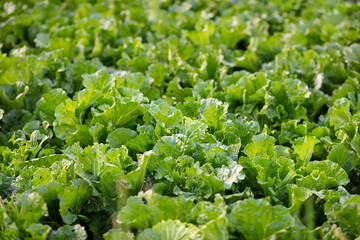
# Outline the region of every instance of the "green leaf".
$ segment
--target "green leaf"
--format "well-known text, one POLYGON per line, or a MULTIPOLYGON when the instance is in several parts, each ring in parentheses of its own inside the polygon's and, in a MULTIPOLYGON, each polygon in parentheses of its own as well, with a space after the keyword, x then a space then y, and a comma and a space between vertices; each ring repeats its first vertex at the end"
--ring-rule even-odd
POLYGON ((51 230, 51 227, 47 225, 45 225, 38 223, 32 223, 27 229, 27 230, 31 235, 31 236, 33 239, 46 240, 48 235, 51 230))
POLYGON ((162 100, 160 100, 153 102, 150 106, 149 111, 159 125, 161 123, 165 125, 165 128, 171 128, 179 125, 182 121, 182 115, 181 111, 173 107, 169 104, 162 100))
POLYGON ((25 222, 25 226, 29 226, 31 223, 35 223, 39 221, 40 218, 47 215, 48 214, 48 210, 47 208, 44 200, 39 193, 35 192, 31 192, 27 193, 24 193, 17 195, 17 199, 19 203, 20 206, 19 211, 19 221, 20 219, 25 222))
POLYGON ((71 146, 65 150, 65 154, 72 160, 76 162, 75 167, 76 169, 76 173, 80 175, 84 180, 89 181, 85 173, 89 173, 94 176, 102 176, 107 173, 113 173, 114 179, 119 176, 122 176, 124 172, 132 163, 132 159, 128 155, 128 151, 126 147, 108 149, 110 146, 103 144, 99 144, 97 143, 92 146, 89 146, 83 149, 82 149, 78 143, 71 146))
POLYGON ((210 44, 210 39, 211 35, 215 32, 216 28, 217 27, 209 22, 204 26, 205 29, 190 31, 186 31, 184 36, 188 38, 197 45, 201 46, 205 46, 210 44))
POLYGON ((229 234, 227 229, 228 221, 226 215, 227 207, 220 195, 216 195, 215 198, 214 203, 207 202, 203 201, 199 202, 192 208, 191 213, 192 218, 196 220, 196 222, 200 227, 203 231, 204 239, 229 239, 229 234))
POLYGON ((72 143, 78 142, 82 145, 80 146, 87 146, 93 144, 93 139, 89 130, 89 127, 84 125, 77 125, 76 128, 76 130, 71 134, 69 139, 66 140, 66 142, 68 146, 74 144, 72 143))
POLYGON ((149 66, 149 73, 150 77, 154 80, 154 84, 157 86, 161 86, 160 87, 164 85, 164 74, 165 74, 164 70, 164 66, 162 64, 156 63, 158 64, 153 64, 149 66))
POLYGON ((197 118, 200 112, 199 111, 201 107, 201 105, 200 101, 196 101, 195 97, 187 97, 189 98, 185 98, 183 103, 178 103, 176 106, 176 108, 182 111, 183 115, 192 118, 197 118))
POLYGON ((223 166, 217 170, 216 178, 220 180, 224 181, 224 185, 225 189, 231 189, 231 188, 234 183, 238 183, 239 181, 244 180, 245 176, 245 175, 242 171, 243 167, 235 162, 233 162, 228 165, 230 166, 223 166))
POLYGON ((45 33, 38 33, 36 36, 36 38, 34 40, 36 47, 41 48, 45 48, 49 46, 50 44, 50 38, 49 34, 45 33))
POLYGON ((245 38, 248 34, 247 28, 247 24, 243 22, 239 22, 237 18, 233 17, 234 18, 223 18, 221 22, 220 29, 220 42, 226 45, 231 48, 234 48, 239 41, 245 38))
POLYGON ((356 72, 360 72, 360 63, 359 65, 360 57, 360 45, 356 43, 353 43, 353 44, 349 46, 344 48, 344 53, 346 62, 352 67, 353 67, 358 71, 356 72))
POLYGON ((134 240, 135 238, 133 233, 129 232, 125 232, 120 229, 110 229, 108 232, 103 235, 104 239, 108 239, 113 240, 117 239, 128 240, 134 240))
POLYGON ((110 146, 114 148, 119 147, 126 144, 129 140, 136 138, 138 136, 136 132, 130 129, 126 128, 120 128, 116 129, 110 133, 109 134, 106 140, 106 141, 110 146))
POLYGON ((147 165, 149 161, 149 159, 153 156, 153 152, 152 151, 148 151, 138 157, 138 168, 126 175, 125 178, 127 182, 130 195, 132 195, 136 194, 142 189, 146 172, 147 165))
POLYGON ((12 178, 7 176, 2 173, 0 173, 0 197, 4 199, 6 199, 15 189, 11 184, 13 180, 12 178))
POLYGON ((45 185, 41 185, 34 190, 39 193, 46 203, 49 215, 49 217, 54 221, 58 221, 56 222, 62 221, 59 211, 59 193, 62 192, 63 188, 64 188, 62 184, 54 181, 45 185))
POLYGON ((190 212, 193 206, 193 202, 182 197, 175 198, 171 198, 167 196, 163 196, 159 194, 154 193, 150 190, 145 193, 143 197, 146 201, 149 208, 151 208, 152 213, 151 220, 151 225, 153 226, 158 223, 164 220, 171 219, 179 219, 183 220, 187 219, 190 212))
POLYGON ((351 102, 347 99, 346 98, 342 98, 335 101, 334 106, 329 109, 328 113, 330 126, 333 126, 336 131, 341 130, 345 130, 349 135, 353 136, 355 132, 355 128, 350 111, 351 102))
POLYGON ((253 165, 256 170, 258 174, 256 177, 257 181, 263 189, 265 193, 265 195, 270 196, 277 196, 280 200, 284 200, 285 196, 286 186, 294 182, 294 180, 297 175, 295 172, 295 163, 290 159, 284 157, 280 157, 276 159, 269 158, 255 157, 253 160, 253 165))
POLYGON ((117 127, 120 127, 126 125, 128 126, 132 125, 136 125, 135 121, 138 116, 144 114, 144 108, 137 102, 130 101, 126 102, 121 101, 118 97, 116 97, 113 105, 105 107, 104 111, 100 111, 96 109, 92 108, 93 120, 90 122, 93 124, 99 123, 107 127, 109 123, 117 127))
POLYGON ((218 72, 220 69, 220 64, 223 58, 223 56, 218 52, 211 52, 207 53, 200 53, 200 55, 198 59, 200 67, 200 75, 202 79, 218 79, 218 72))
POLYGON ((358 132, 351 141, 350 144, 353 149, 354 149, 358 156, 360 156, 360 135, 358 132))
POLYGON ((295 140, 293 145, 294 153, 299 155, 298 156, 297 161, 297 166, 299 167, 303 166, 307 166, 313 154, 315 145, 320 142, 318 139, 312 136, 304 136, 306 137, 302 137, 295 140))
POLYGON ((51 89, 49 93, 45 93, 36 104, 37 108, 36 112, 40 117, 43 121, 48 121, 51 125, 55 119, 55 111, 58 105, 64 101, 68 98, 66 93, 64 90, 60 89, 51 89))
POLYGON ((306 188, 300 187, 294 184, 290 184, 286 186, 286 187, 288 191, 289 201, 289 212, 293 215, 297 212, 305 201, 312 195, 312 191, 310 189, 306 188))
POLYGON ((140 192, 138 197, 134 197, 132 196, 128 198, 125 206, 120 211, 118 216, 118 220, 124 224, 124 227, 128 227, 135 228, 141 230, 152 227, 153 226, 164 220, 173 219, 185 219, 190 212, 193 206, 192 202, 181 197, 176 198, 172 198, 154 193, 150 190, 145 193, 140 192), (146 201, 146 204, 143 202, 146 201))
POLYGON ((38 168, 34 173, 32 182, 35 187, 36 187, 47 184, 53 180, 53 177, 49 169, 47 168, 38 168))
POLYGON ((108 92, 110 88, 115 86, 115 76, 111 74, 104 70, 100 70, 92 74, 82 74, 83 80, 82 84, 83 82, 84 87, 88 89, 101 91, 104 92, 108 92))
POLYGON ((55 231, 50 234, 49 239, 52 240, 70 239, 85 240, 88 238, 85 228, 79 224, 74 224, 76 225, 66 225, 59 228, 55 231))
POLYGON ((185 88, 181 87, 179 78, 175 78, 169 82, 166 89, 166 95, 170 97, 174 97, 176 100, 180 102, 185 100, 187 97, 191 97, 193 94, 193 90, 190 88, 185 88))
POLYGON ((354 162, 359 161, 359 159, 354 152, 345 147, 345 146, 339 144, 334 146, 333 146, 332 150, 329 153, 327 157, 327 159, 331 160, 331 161, 336 163, 343 168, 348 172, 353 168, 351 163, 356 163, 354 162))
POLYGON ((191 223, 187 224, 183 223, 178 220, 166 220, 168 221, 163 221, 157 224, 153 227, 153 230, 159 233, 160 233, 160 239, 163 240, 174 240, 199 239, 201 235, 201 232, 199 228, 194 225, 190 224, 191 223))
POLYGON ((96 124, 90 127, 89 130, 90 133, 93 139, 93 141, 94 143, 105 142, 107 135, 107 131, 105 126, 101 124, 97 123, 96 124))
POLYGON ((45 167, 49 167, 55 162, 62 160, 63 156, 64 155, 56 154, 49 154, 51 155, 43 156, 38 158, 34 158, 29 161, 23 162, 20 166, 24 167, 27 166, 45 167))
POLYGON ((358 237, 360 233, 360 229, 358 224, 359 220, 360 206, 360 199, 359 195, 351 195, 347 197, 341 196, 339 202, 337 202, 330 207, 330 212, 327 212, 327 214, 332 221, 336 222, 339 227, 341 228, 342 232, 346 234, 348 238, 354 238, 358 237))
POLYGON ((299 173, 304 177, 297 179, 296 183, 300 187, 305 187, 310 189, 314 189, 319 191, 325 189, 348 184, 349 180, 348 176, 344 169, 343 169, 337 164, 328 160, 322 161, 313 161, 308 164, 305 168, 299 170, 299 173))
POLYGON ((79 120, 81 123, 85 121, 84 117, 85 119, 86 110, 93 105, 98 105, 103 101, 103 96, 100 91, 96 90, 84 89, 78 92, 77 92, 74 98, 74 99, 78 104, 78 108, 76 112, 76 116, 78 116, 79 120))
POLYGON ((142 153, 152 149, 155 144, 155 137, 154 128, 151 126, 145 125, 137 127, 137 132, 138 130, 139 134, 136 138, 129 140, 126 144, 126 145, 129 149, 133 149, 137 151, 142 153))
POLYGON ((162 239, 161 233, 158 232, 152 229, 146 229, 140 233, 137 239, 142 240, 161 239, 162 239))
POLYGON ((276 139, 266 134, 259 134, 261 135, 256 135, 252 137, 252 142, 247 145, 246 146, 244 150, 245 153, 251 158, 255 158, 256 156, 260 156, 265 157, 270 156, 268 157, 274 156, 275 152, 274 153, 275 143, 276 139))
POLYGON ((360 192, 360 71, 359 4, 354 0, 343 1, 331 0, 259 0, 247 1, 225 0, 121 0, 89 0, 51 1, 18 0, 0 2, 0 136, 0 239, 180 239, 358 239, 358 196, 360 192))
POLYGON ((233 233, 241 234, 247 239, 265 239, 275 237, 277 233, 283 232, 294 224, 294 220, 285 207, 281 206, 272 206, 266 201, 262 199, 252 199, 250 198, 243 201, 238 201, 228 216, 229 222, 229 227, 233 233))
POLYGON ((171 136, 167 136, 161 137, 161 138, 154 147, 153 149, 154 153, 159 155, 162 156, 172 157, 176 158, 181 156, 184 153, 185 149, 185 136, 180 134, 178 134, 171 136))
POLYGON ((151 226, 150 219, 151 209, 150 209, 145 205, 144 204, 142 199, 138 197, 132 196, 130 196, 127 200, 125 205, 121 210, 118 215, 118 219, 122 222, 130 227, 138 229, 143 229, 147 228, 151 226))
POLYGON ((85 207, 86 202, 91 198, 92 194, 92 190, 87 182, 77 179, 72 181, 71 185, 67 186, 59 195, 60 205, 60 214, 63 220, 67 224, 73 224, 77 220, 79 215, 81 214, 81 210, 85 207))
POLYGON ((200 120, 192 120, 192 119, 188 117, 184 117, 184 121, 182 125, 178 128, 180 128, 179 131, 180 133, 185 135, 189 139, 192 141, 194 141, 197 139, 202 139, 205 137, 208 126, 202 121, 200 120))
POLYGON ((205 99, 201 100, 201 104, 202 106, 200 109, 202 119, 204 119, 205 123, 211 128, 215 130, 219 128, 220 124, 223 120, 224 119, 227 112, 228 106, 228 104, 217 100, 218 99, 208 98, 210 99, 205 99))
POLYGON ((344 204, 340 210, 336 213, 337 223, 339 225, 343 232, 345 232, 350 238, 354 237, 358 237, 360 234, 360 229, 358 224, 356 224, 360 221, 359 217, 360 213, 360 203, 358 202, 356 203, 350 203, 344 204))
POLYGON ((55 112, 55 116, 56 120, 54 122, 54 131, 56 136, 61 139, 65 140, 70 138, 72 133, 76 132, 76 127, 79 123, 79 121, 75 114, 76 108, 77 110, 78 105, 77 103, 69 99, 67 99, 61 103, 56 107, 55 112))
POLYGON ((65 72, 65 79, 61 78, 60 85, 67 93, 72 94, 73 94, 83 88, 82 82, 83 80, 82 74, 91 74, 103 68, 103 64, 102 63, 99 59, 95 58, 95 59, 84 61, 84 59, 75 59, 73 63, 67 65, 65 68, 59 69, 59 72, 61 75, 64 70, 65 72))
POLYGON ((243 68, 251 72, 255 72, 259 70, 261 62, 259 57, 256 53, 256 52, 250 49, 247 49, 243 55, 244 56, 236 58, 236 66, 239 67, 243 68))
POLYGON ((229 235, 227 227, 228 223, 226 217, 222 217, 215 220, 211 221, 210 221, 202 228, 203 234, 204 232, 204 240, 214 240, 221 239, 225 240, 229 239, 229 235))

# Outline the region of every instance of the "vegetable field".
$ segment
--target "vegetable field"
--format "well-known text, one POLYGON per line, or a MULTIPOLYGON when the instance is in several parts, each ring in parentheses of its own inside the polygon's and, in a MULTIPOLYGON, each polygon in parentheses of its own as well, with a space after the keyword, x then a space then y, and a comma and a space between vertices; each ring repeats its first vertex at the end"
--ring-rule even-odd
POLYGON ((3 0, 0 6, 0 240, 19 239, 56 240, 64 239, 185 240, 272 239, 341 240, 360 239, 360 2, 332 0, 140 0, 3 0))

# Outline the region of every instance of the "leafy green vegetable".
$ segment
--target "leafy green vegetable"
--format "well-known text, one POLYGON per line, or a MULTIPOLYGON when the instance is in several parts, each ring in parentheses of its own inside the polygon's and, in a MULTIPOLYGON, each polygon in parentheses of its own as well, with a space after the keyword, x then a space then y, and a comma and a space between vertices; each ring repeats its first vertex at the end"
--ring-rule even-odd
POLYGON ((297 185, 301 187, 306 187, 310 189, 314 189, 319 190, 347 184, 349 181, 348 177, 345 171, 337 164, 327 160, 322 161, 315 161, 311 162, 304 168, 298 171, 304 176, 297 180, 297 185))
POLYGON ((313 154, 315 145, 320 142, 314 137, 311 136, 307 137, 307 136, 302 138, 294 140, 294 147, 293 145, 294 153, 297 154, 298 154, 299 158, 298 156, 297 166, 307 166, 313 154))
POLYGON ((229 226, 232 231, 240 234, 247 239, 262 239, 269 238, 276 235, 278 233, 285 230, 290 227, 294 224, 294 220, 285 207, 281 206, 277 206, 273 207, 268 202, 264 200, 246 199, 246 200, 238 202, 231 211, 228 217, 229 219, 229 226))
POLYGON ((108 0, 54 1, 19 0, 0 2, 0 239, 194 239, 198 240, 233 239, 357 239, 360 234, 359 204, 360 184, 360 7, 358 1, 318 0, 221 1, 209 0, 126 0, 118 1, 108 0))

